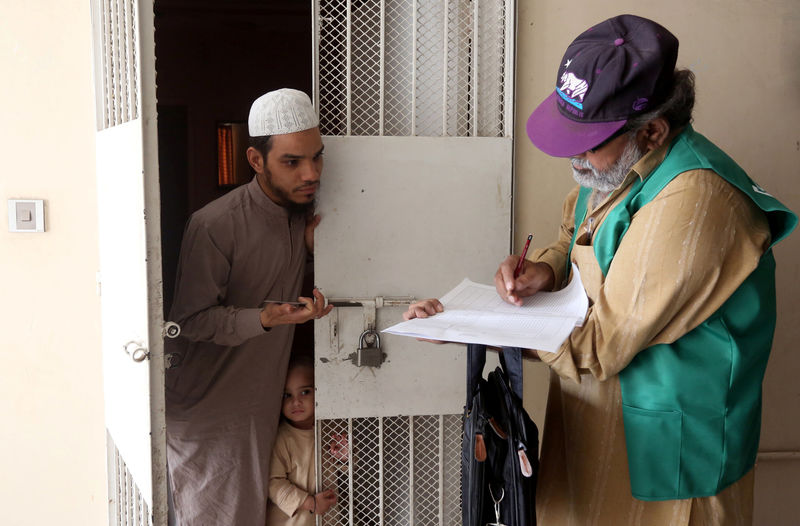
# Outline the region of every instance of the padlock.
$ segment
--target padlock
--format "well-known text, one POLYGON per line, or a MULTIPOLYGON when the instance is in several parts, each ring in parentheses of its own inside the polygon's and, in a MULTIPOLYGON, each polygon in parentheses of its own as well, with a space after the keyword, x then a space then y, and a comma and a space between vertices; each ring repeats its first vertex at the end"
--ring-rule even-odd
POLYGON ((359 341, 359 346, 355 355, 355 365, 362 367, 380 367, 384 360, 384 355, 380 346, 380 337, 377 331, 371 329, 367 329, 361 335, 359 341), (368 335, 374 335, 374 342, 367 347, 366 339, 368 335))

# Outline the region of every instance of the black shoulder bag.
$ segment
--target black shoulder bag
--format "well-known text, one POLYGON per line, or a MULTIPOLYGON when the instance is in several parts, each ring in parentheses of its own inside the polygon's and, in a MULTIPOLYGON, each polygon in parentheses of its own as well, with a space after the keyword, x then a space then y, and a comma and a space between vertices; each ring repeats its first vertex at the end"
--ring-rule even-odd
POLYGON ((535 492, 538 468, 538 429, 524 409, 522 403, 522 357, 520 348, 504 348, 500 356, 501 367, 489 373, 487 380, 482 378, 486 355, 486 345, 469 344, 467 348, 467 400, 465 408, 462 447, 462 526, 535 526, 535 492))

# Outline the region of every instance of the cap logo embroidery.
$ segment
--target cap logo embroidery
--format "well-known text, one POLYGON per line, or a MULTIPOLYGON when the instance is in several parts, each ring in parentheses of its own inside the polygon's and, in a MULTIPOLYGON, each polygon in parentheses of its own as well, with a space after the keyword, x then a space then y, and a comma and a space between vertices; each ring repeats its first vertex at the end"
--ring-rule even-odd
POLYGON ((581 79, 577 77, 571 72, 564 72, 560 78, 562 85, 556 91, 565 101, 579 109, 583 109, 583 104, 584 97, 588 90, 589 85, 586 80, 581 79))

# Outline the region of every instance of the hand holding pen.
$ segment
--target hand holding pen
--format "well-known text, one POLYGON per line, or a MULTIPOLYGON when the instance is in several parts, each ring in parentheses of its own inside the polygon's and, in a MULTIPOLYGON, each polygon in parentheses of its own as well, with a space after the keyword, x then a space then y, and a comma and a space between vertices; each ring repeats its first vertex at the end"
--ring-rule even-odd
POLYGON ((552 290, 555 280, 555 274, 548 264, 540 262, 530 262, 525 259, 532 237, 532 233, 528 238, 522 252, 521 256, 510 255, 502 262, 495 275, 495 284, 498 294, 504 301, 518 306, 522 304, 523 298, 530 296, 541 290, 552 290))

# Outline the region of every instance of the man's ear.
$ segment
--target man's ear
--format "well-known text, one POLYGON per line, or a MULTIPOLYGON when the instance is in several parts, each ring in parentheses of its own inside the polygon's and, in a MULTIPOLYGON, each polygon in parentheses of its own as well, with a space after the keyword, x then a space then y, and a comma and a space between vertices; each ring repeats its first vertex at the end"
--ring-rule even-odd
POLYGON ((253 147, 249 147, 246 151, 246 156, 248 161, 250 165, 257 174, 260 174, 264 172, 264 158, 258 150, 253 147))
POLYGON ((647 152, 654 150, 663 145, 669 136, 670 132, 670 126, 668 121, 663 117, 658 117, 647 122, 639 131, 637 138, 642 149, 647 152))

